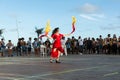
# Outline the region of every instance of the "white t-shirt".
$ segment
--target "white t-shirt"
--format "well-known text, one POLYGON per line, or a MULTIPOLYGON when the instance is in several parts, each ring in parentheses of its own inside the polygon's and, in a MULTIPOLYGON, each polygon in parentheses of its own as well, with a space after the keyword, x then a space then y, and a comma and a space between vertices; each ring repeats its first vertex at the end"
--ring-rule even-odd
POLYGON ((30 40, 28 42, 27 40, 28 47, 31 47, 32 43, 30 40))
POLYGON ((82 39, 78 39, 78 41, 79 45, 83 45, 83 40, 82 39))
POLYGON ((63 45, 65 45, 66 44, 66 40, 63 40, 62 38, 61 43, 63 45))

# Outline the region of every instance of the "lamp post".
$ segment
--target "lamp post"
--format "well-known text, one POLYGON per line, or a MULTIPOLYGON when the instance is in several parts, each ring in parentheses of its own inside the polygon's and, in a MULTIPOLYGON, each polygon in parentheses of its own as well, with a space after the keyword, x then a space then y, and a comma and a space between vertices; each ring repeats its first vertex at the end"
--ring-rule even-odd
POLYGON ((16 22, 17 34, 19 40, 19 32, 18 21, 16 16, 16 22))
POLYGON ((19 24, 18 18, 16 14, 13 14, 10 16, 14 18, 16 23, 16 28, 18 29, 16 29, 18 40, 19 38, 19 27, 18 22, 19 24))

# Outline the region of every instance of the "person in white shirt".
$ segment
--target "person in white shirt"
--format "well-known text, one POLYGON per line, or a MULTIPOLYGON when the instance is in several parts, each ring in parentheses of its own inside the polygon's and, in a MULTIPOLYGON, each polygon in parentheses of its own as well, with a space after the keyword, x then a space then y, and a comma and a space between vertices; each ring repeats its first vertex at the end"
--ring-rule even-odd
POLYGON ((29 57, 31 54, 32 45, 31 36, 27 42, 28 54, 29 57))
POLYGON ((8 57, 12 57, 13 56, 12 53, 13 45, 11 41, 12 40, 9 40, 6 46, 8 49, 8 57))
POLYGON ((62 46, 64 50, 65 55, 67 56, 66 42, 65 37, 62 37, 61 42, 62 46))
POLYGON ((78 38, 79 47, 79 51, 82 56, 83 50, 83 41, 80 35, 78 38))
POLYGON ((39 50, 38 49, 39 45, 38 47, 38 42, 37 38, 34 38, 34 42, 32 43, 34 50, 34 52, 35 56, 39 56, 39 50))

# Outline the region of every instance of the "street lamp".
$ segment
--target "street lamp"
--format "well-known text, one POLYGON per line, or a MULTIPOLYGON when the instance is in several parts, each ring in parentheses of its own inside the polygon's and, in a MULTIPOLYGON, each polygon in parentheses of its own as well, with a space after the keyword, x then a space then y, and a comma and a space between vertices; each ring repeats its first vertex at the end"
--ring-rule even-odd
POLYGON ((17 34, 19 40, 19 32, 18 21, 16 16, 16 22, 17 34))
POLYGON ((17 36, 19 40, 19 29, 18 22, 19 24, 18 18, 16 14, 12 14, 11 16, 15 19, 16 23, 16 28, 17 28, 16 32, 17 30, 17 36))

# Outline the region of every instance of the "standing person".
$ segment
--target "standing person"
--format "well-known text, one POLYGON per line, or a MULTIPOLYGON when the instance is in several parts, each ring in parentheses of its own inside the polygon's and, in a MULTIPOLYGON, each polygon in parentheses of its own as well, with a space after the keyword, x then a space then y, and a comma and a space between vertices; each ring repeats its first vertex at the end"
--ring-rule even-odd
POLYGON ((107 42, 107 54, 111 54, 111 43, 110 45, 111 41, 111 37, 110 39, 111 35, 109 34, 108 33, 107 42))
POLYGON ((66 42, 65 37, 62 37, 61 41, 62 45, 62 47, 64 50, 65 55, 67 56, 66 42))
POLYGON ((107 50, 108 52, 107 47, 107 38, 104 38, 103 43, 103 53, 106 54, 107 54, 107 50))
POLYGON ((79 47, 78 40, 76 38, 74 43, 75 45, 75 50, 76 54, 79 54, 79 47))
MULTIPOLYGON (((40 56, 41 52, 41 45, 45 43, 43 42, 41 37, 40 41, 37 37, 37 44, 38 48, 37 46, 38 50, 38 56, 40 56)), ((45 47, 45 46, 44 45, 44 47, 45 47)))
POLYGON ((99 54, 100 53, 100 49, 99 38, 97 38, 96 41, 96 53, 99 54))
POLYGON ((100 53, 103 53, 103 42, 102 35, 100 35, 99 38, 99 49, 100 53))
POLYGON ((118 50, 120 56, 120 37, 119 35, 118 42, 118 50))
POLYGON ((58 27, 54 29, 52 33, 51 37, 47 35, 47 37, 48 37, 54 40, 53 45, 51 52, 51 56, 50 61, 52 63, 54 58, 55 60, 56 58, 56 63, 62 63, 60 61, 60 57, 61 53, 64 53, 64 49, 62 47, 61 41, 62 37, 70 35, 71 34, 60 34, 59 32, 59 28, 58 27))
POLYGON ((0 40, 0 56, 3 56, 2 49, 2 44, 0 40))
POLYGON ((87 41, 87 48, 88 54, 91 54, 92 44, 92 40, 90 40, 90 36, 87 41))
POLYGON ((27 46, 26 41, 25 42, 23 37, 21 41, 22 52, 23 56, 26 55, 27 57, 27 53, 26 50, 27 52, 26 44, 27 46))
POLYGON ((78 38, 78 42, 80 55, 82 55, 83 51, 83 41, 80 35, 78 38))
POLYGON ((8 40, 8 44, 7 42, 6 46, 8 49, 8 57, 12 57, 13 56, 12 53, 13 45, 11 41, 12 40, 8 40))
POLYGON ((87 53, 87 38, 84 38, 83 43, 83 50, 84 54, 87 53))
POLYGON ((4 39, 1 39, 1 48, 2 56, 6 56, 5 53, 5 44, 4 39))
POLYGON ((50 48, 51 44, 51 43, 49 39, 48 38, 45 42, 45 43, 46 48, 47 56, 50 55, 51 46, 50 48))
POLYGON ((20 56, 18 55, 22 56, 21 51, 22 53, 21 44, 21 38, 18 39, 17 48, 17 56, 20 56))
POLYGON ((112 46, 112 50, 113 54, 117 54, 117 38, 115 34, 113 35, 112 46))
POLYGON ((96 53, 96 43, 95 38, 92 38, 92 53, 96 53))
POLYGON ((37 56, 39 55, 38 46, 38 39, 36 38, 34 38, 34 42, 32 44, 34 49, 34 53, 36 57, 37 56))
POLYGON ((27 42, 28 50, 28 56, 32 55, 31 54, 31 51, 32 47, 31 36, 27 42))
POLYGON ((70 54, 71 50, 71 41, 69 37, 66 42, 67 53, 70 54))
POLYGON ((76 53, 76 41, 74 37, 74 35, 71 40, 71 51, 73 55, 74 53, 75 51, 76 53))

